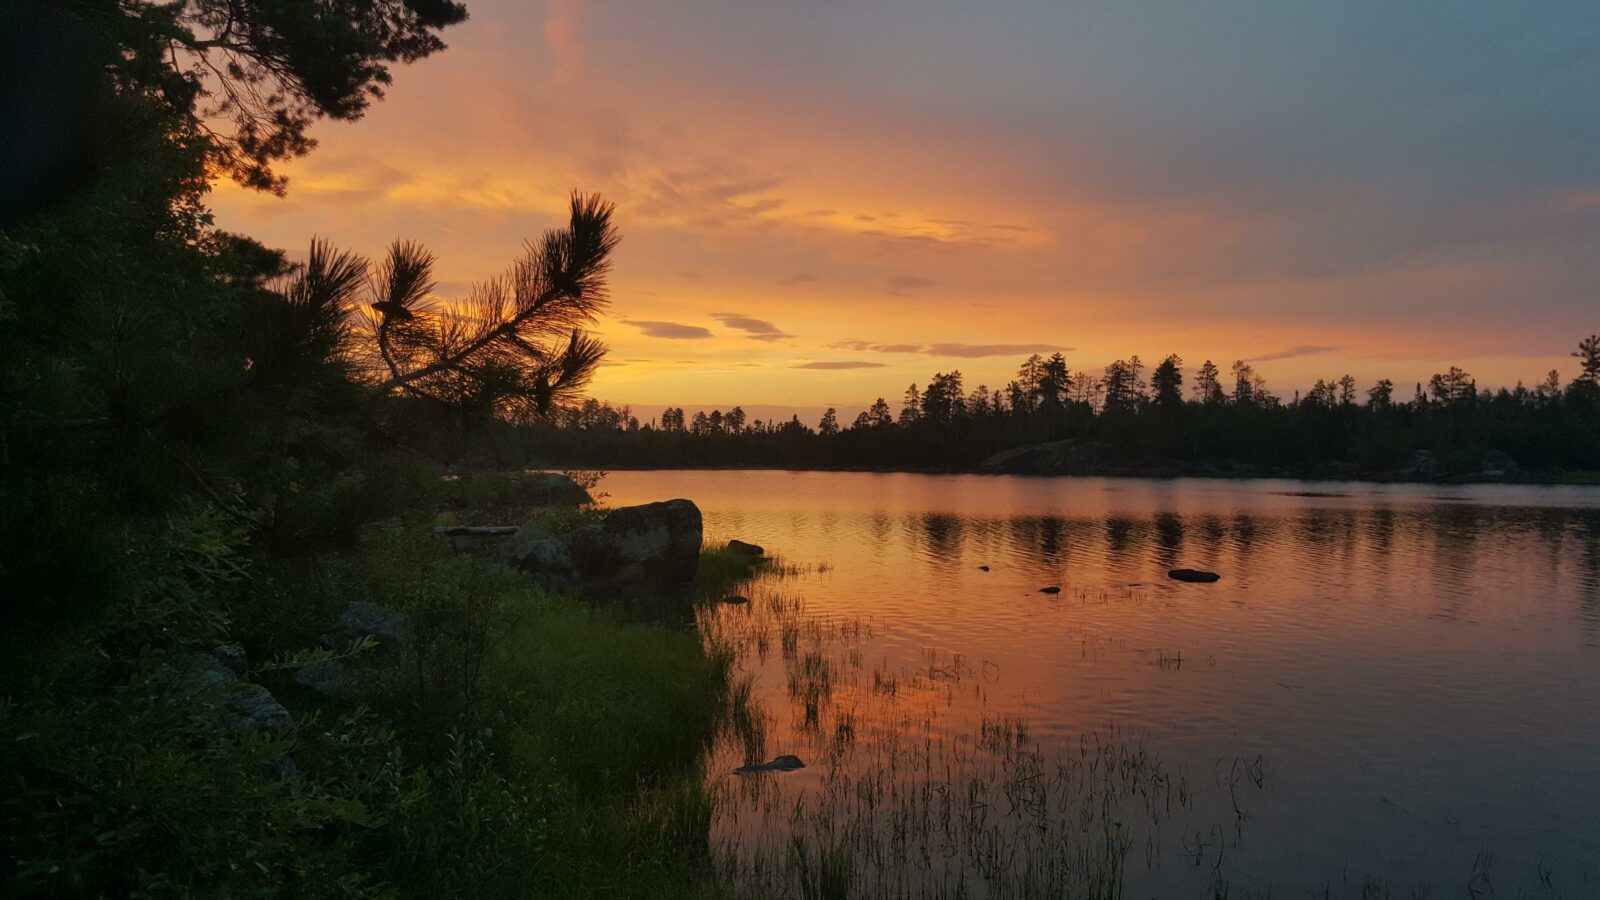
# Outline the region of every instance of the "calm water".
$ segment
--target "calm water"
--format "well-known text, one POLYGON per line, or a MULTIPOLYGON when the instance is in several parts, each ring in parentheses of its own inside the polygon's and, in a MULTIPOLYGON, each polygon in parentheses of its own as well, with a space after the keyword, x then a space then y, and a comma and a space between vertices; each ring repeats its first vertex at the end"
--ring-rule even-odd
MULTIPOLYGON (((1089 734, 1137 740, 1187 783, 1190 803, 1161 823, 1144 823, 1127 859, 1127 896, 1189 896, 1220 877, 1236 890, 1273 888, 1275 896, 1342 895, 1370 874, 1405 896, 1419 884, 1436 896, 1600 896, 1600 490, 1586 488, 1390 486, 1268 481, 1078 479, 749 471, 613 472, 602 485, 616 505, 687 496, 704 510, 708 543, 735 537, 762 544, 792 567, 751 590, 803 604, 806 620, 831 624, 800 636, 832 656, 838 690, 827 709, 848 713, 857 735, 917 727, 946 738, 979 731, 985 721, 1024 720, 1028 742, 1048 752, 1073 752, 1089 734), (1219 571, 1218 585, 1182 585, 1164 576, 1175 565, 1219 571), (905 689, 872 691, 892 679, 905 689)), ((799 772, 764 779, 769 809, 822 788, 830 770, 883 761, 872 753, 828 754, 840 730, 805 712, 792 688, 795 658, 774 648, 743 660, 769 718, 765 751, 798 754, 814 764, 799 772)), ((736 806, 717 827, 738 832, 778 826, 736 806)), ((726 771, 743 760, 727 746, 711 761, 712 779, 740 782, 726 771)), ((751 615, 753 606, 716 609, 717 616, 751 615)))

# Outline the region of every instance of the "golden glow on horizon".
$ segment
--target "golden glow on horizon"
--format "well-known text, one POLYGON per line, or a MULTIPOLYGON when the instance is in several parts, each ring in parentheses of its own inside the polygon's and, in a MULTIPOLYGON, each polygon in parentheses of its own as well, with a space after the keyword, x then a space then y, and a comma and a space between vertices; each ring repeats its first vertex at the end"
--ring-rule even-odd
MULTIPOLYGON (((1383 376, 1404 384, 1450 363, 1462 364, 1486 385, 1536 379, 1565 356, 1546 323, 1517 321, 1486 329, 1482 313, 1442 316, 1430 312, 1494 290, 1513 297, 1543 275, 1519 260, 1406 259, 1378 268, 1325 273, 1300 262, 1296 241, 1325 210, 1223 208, 1180 194, 1130 193, 1101 180, 1088 161, 1044 159, 1023 137, 958 130, 932 137, 851 97, 820 97, 812 109, 788 109, 734 81, 707 82, 670 70, 629 71, 624 52, 591 41, 580 4, 558 0, 541 15, 484 3, 442 56, 399 71, 388 97, 360 124, 319 126, 321 148, 283 169, 291 178, 287 200, 217 184, 211 198, 220 224, 296 252, 317 235, 376 259, 394 238, 420 239, 439 255, 440 296, 462 297, 470 282, 497 274, 564 211, 570 190, 597 191, 617 204, 624 237, 613 273, 614 310, 598 327, 613 350, 593 393, 623 403, 863 405, 940 371, 962 370, 969 386, 1003 387, 1027 351, 985 352, 984 347, 1057 347, 1078 370, 1137 353, 1149 364, 1174 351, 1189 363, 1280 357, 1259 365, 1279 393, 1349 372, 1365 383, 1383 376), (718 313, 771 323, 765 336, 724 324, 718 313), (924 350, 853 349, 846 342, 924 350), (860 368, 798 368, 816 363, 860 368)), ((1593 192, 1568 195, 1528 215, 1573 216, 1600 207, 1593 192)))

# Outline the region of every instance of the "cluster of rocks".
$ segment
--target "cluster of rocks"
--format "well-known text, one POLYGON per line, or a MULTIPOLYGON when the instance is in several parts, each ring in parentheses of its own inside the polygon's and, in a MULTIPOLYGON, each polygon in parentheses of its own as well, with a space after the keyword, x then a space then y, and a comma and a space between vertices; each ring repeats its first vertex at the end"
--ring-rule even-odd
POLYGON ((395 659, 405 638, 407 621, 403 614, 383 606, 365 601, 354 601, 347 606, 336 621, 334 627, 320 638, 322 647, 339 654, 346 654, 361 641, 370 643, 370 650, 353 658, 335 658, 301 667, 295 674, 296 684, 322 697, 337 700, 353 700, 370 693, 374 689, 385 664, 395 659))
MULTIPOLYGON (((250 664, 245 650, 237 644, 222 644, 208 651, 191 652, 180 660, 175 687, 189 698, 214 693, 220 701, 221 724, 234 731, 279 732, 295 726, 294 715, 264 686, 244 679, 250 664)), ((376 604, 358 601, 349 604, 322 641, 324 647, 343 654, 359 641, 370 641, 374 649, 355 665, 339 658, 304 666, 295 673, 296 684, 320 696, 342 700, 355 698, 369 690, 377 666, 394 658, 405 635, 405 619, 401 614, 376 604)), ((292 762, 284 761, 286 769, 292 769, 292 762)))
POLYGON ((181 662, 178 689, 191 698, 213 692, 222 696, 221 711, 226 725, 234 731, 280 731, 294 726, 294 717, 265 687, 241 680, 248 668, 248 660, 243 648, 236 644, 222 644, 209 651, 189 653, 181 662))
POLYGON ((561 535, 547 534, 538 523, 524 526, 506 540, 499 552, 501 559, 551 587, 578 589, 588 594, 607 594, 630 589, 673 587, 691 581, 697 573, 703 538, 703 524, 700 510, 690 500, 677 499, 615 509, 600 521, 561 535))

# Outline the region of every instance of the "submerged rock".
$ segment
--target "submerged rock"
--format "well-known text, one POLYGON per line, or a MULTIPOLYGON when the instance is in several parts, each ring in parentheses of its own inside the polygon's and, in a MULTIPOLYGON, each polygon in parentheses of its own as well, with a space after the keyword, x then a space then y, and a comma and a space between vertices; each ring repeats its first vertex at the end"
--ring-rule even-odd
POLYGON ((981 571, 987 572, 991 570, 991 567, 987 565, 981 565, 976 568, 981 571))
POLYGON ((1219 574, 1207 571, 1185 568, 1170 569, 1167 574, 1170 579, 1193 583, 1213 583, 1219 581, 1221 576, 1219 574))
POLYGON ((1039 589, 1039 593, 1050 594, 1059 594, 1062 589, 1058 586, 1047 586, 1039 589))
POLYGON ((736 539, 728 541, 727 550, 735 554, 753 557, 760 557, 764 556, 764 547, 736 539))
POLYGON ((778 756, 766 763, 744 765, 733 770, 735 774, 757 774, 771 772, 787 772, 806 767, 804 763, 797 756, 785 754, 778 756))

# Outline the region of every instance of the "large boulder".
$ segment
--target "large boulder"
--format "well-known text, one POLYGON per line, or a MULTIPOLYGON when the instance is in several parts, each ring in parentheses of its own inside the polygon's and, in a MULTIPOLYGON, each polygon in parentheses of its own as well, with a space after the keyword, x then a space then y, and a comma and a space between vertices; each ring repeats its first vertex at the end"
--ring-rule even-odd
POLYGON ((578 530, 567 536, 566 543, 577 579, 584 583, 608 584, 635 583, 650 587, 678 585, 693 580, 697 570, 703 537, 702 516, 697 506, 689 500, 675 499, 613 510, 599 523, 578 530))
POLYGON ((546 506, 578 506, 594 502, 588 491, 567 475, 557 473, 531 472, 525 474, 519 491, 520 498, 533 505, 546 506))

